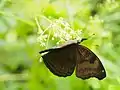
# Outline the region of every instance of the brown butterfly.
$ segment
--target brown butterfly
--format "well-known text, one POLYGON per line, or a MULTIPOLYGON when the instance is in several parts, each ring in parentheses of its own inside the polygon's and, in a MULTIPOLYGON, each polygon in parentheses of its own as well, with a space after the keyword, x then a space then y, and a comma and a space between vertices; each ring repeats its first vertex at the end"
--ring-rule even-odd
POLYGON ((97 56, 89 49, 86 47, 82 45, 80 45, 78 44, 87 39, 85 39, 85 38, 80 41, 78 41, 74 40, 61 46, 49 49, 39 52, 41 54, 47 52, 46 54, 42 55, 43 60, 48 69, 54 74, 58 76, 63 77, 71 76, 74 71, 74 70, 76 66, 76 75, 78 78, 87 79, 91 77, 95 77, 99 79, 100 80, 106 77, 106 72, 101 62, 97 56))

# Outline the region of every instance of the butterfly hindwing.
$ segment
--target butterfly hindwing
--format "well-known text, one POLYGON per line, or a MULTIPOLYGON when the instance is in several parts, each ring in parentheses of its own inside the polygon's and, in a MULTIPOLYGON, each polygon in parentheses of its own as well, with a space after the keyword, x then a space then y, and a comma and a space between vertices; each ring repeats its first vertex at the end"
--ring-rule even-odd
POLYGON ((55 49, 51 51, 48 51, 48 53, 42 56, 43 60, 45 64, 52 73, 58 76, 64 77, 69 76, 73 73, 76 63, 76 52, 75 54, 76 50, 74 45, 68 45, 70 46, 66 46, 64 47, 59 49, 55 49))
POLYGON ((105 76, 106 78, 106 73, 104 68, 100 60, 99 59, 91 50, 84 46, 80 45, 78 45, 77 53, 76 68, 76 76, 83 79, 87 79, 91 77, 95 77, 99 79, 100 80, 104 78, 105 76))

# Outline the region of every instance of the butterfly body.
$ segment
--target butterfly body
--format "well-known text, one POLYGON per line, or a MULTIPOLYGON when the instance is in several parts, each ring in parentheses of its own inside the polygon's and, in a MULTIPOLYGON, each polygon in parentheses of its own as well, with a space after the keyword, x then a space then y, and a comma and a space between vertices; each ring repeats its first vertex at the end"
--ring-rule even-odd
POLYGON ((43 60, 48 69, 54 74, 61 77, 66 77, 72 75, 73 71, 74 73, 75 66, 76 68, 76 75, 78 78, 87 79, 91 77, 95 77, 99 79, 100 80, 106 77, 106 73, 104 68, 98 57, 89 49, 86 47, 82 45, 79 45, 79 43, 80 42, 72 40, 74 41, 70 41, 70 42, 58 47, 56 47, 42 51, 39 53, 41 54, 45 52, 47 52, 46 54, 42 55, 43 60))

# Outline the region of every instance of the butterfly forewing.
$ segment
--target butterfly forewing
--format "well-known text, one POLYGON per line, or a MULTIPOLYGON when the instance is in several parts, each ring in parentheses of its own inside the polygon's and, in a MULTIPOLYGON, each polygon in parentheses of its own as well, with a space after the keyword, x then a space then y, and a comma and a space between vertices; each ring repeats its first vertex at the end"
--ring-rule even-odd
POLYGON ((73 73, 76 63, 76 48, 75 50, 76 46, 77 45, 68 45, 70 46, 66 46, 62 48, 53 50, 52 51, 48 51, 48 53, 42 56, 43 58, 43 60, 45 64, 52 73, 58 76, 64 77, 69 76, 73 73))
POLYGON ((99 79, 100 80, 104 78, 105 76, 106 78, 106 73, 104 68, 98 57, 89 49, 87 47, 80 45, 78 45, 77 53, 76 68, 76 76, 83 79, 87 79, 91 77, 95 77, 99 79))

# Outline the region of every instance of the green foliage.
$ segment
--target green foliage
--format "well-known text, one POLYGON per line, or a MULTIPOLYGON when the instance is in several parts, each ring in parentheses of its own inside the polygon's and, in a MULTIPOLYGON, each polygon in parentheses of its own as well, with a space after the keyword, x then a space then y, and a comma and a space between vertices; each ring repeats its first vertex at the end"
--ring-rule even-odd
POLYGON ((119 70, 120 62, 119 58, 120 58, 120 26, 120 0, 1 0, 0 3, 0 90, 120 90, 120 74, 119 70), (61 78, 54 75, 48 70, 42 61, 39 51, 55 46, 62 44, 67 40, 79 39, 78 40, 84 37, 88 37, 89 39, 81 44, 86 46, 96 53, 96 54, 100 59, 104 65, 107 72, 107 76, 104 80, 100 81, 94 78, 89 79, 87 80, 83 80, 78 78, 73 74, 71 77, 61 78))

